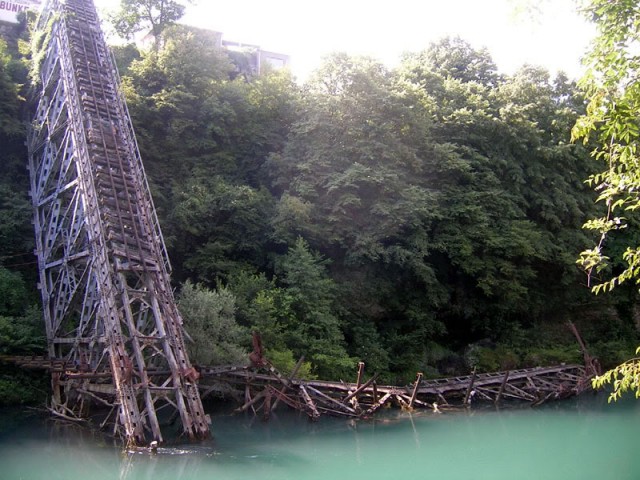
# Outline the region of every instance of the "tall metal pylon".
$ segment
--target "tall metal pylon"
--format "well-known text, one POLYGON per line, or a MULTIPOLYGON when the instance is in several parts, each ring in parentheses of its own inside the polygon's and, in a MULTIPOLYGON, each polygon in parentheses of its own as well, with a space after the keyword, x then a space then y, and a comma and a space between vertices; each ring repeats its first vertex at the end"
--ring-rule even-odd
POLYGON ((143 445, 151 439, 163 442, 159 416, 161 409, 173 410, 165 415, 180 418, 184 434, 193 439, 209 436, 209 419, 203 409, 197 386, 198 375, 190 363, 184 344, 182 320, 175 303, 169 279, 170 266, 127 108, 119 88, 119 78, 102 32, 93 0, 47 0, 38 21, 42 55, 34 55, 39 70, 34 102, 35 113, 28 138, 29 163, 39 277, 50 359, 64 362, 65 370, 52 374, 52 411, 65 416, 83 417, 93 403, 110 407, 115 429, 131 444, 143 445))

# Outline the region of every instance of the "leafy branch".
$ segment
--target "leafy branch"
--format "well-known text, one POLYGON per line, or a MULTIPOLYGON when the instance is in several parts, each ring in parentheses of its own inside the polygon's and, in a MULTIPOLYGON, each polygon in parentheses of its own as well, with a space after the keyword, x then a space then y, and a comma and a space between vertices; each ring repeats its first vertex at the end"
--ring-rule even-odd
MULTIPOLYGON (((640 399, 640 358, 636 357, 629 360, 597 377, 592 380, 592 385, 594 389, 598 389, 602 388, 606 385, 613 384, 613 389, 608 399, 609 403, 616 401, 625 393, 629 391, 635 392, 635 397, 640 399)), ((636 351, 636 355, 640 354, 640 346, 636 351)))

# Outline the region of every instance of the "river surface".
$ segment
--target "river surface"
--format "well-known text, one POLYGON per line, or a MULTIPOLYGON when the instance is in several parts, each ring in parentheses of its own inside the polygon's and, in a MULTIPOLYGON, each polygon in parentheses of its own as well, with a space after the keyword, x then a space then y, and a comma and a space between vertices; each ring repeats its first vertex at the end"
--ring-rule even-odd
POLYGON ((387 410, 374 420, 354 422, 324 417, 314 424, 295 413, 284 410, 267 423, 249 416, 213 415, 214 439, 205 443, 165 446, 155 455, 123 452, 108 439, 87 429, 61 425, 32 412, 21 410, 0 410, 0 480, 237 480, 375 479, 412 480, 501 480, 640 479, 640 402, 630 398, 609 406, 605 396, 587 394, 577 399, 554 403, 537 408, 481 409, 440 415, 427 412, 411 414, 387 410))

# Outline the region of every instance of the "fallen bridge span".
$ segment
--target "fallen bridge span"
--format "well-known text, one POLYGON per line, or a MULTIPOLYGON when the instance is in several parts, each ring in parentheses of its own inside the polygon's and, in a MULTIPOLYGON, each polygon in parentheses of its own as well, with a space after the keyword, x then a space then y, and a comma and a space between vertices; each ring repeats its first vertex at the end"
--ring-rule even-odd
POLYGON ((237 411, 250 410, 267 418, 280 401, 305 413, 314 420, 324 413, 343 416, 362 417, 370 415, 383 406, 394 405, 407 409, 424 407, 439 411, 450 407, 469 406, 473 402, 498 402, 512 400, 527 402, 533 405, 577 395, 590 388, 592 375, 582 365, 562 365, 477 374, 438 379, 424 379, 422 374, 418 372, 415 383, 401 386, 378 384, 376 375, 363 382, 364 364, 360 363, 358 378, 355 383, 308 380, 283 376, 272 367, 256 368, 237 366, 206 368, 200 368, 200 387, 203 397, 213 394, 234 395, 243 402, 237 411))
MULTIPOLYGON (((406 385, 391 385, 379 384, 375 374, 365 381, 363 362, 359 364, 356 382, 309 380, 298 378, 293 374, 286 377, 268 363, 260 367, 240 365, 211 367, 201 366, 197 367, 199 378, 198 386, 203 399, 212 395, 234 398, 239 404, 237 412, 250 411, 265 418, 281 403, 304 413, 314 420, 325 414, 358 418, 364 418, 373 414, 380 408, 393 405, 405 409, 427 408, 437 412, 452 408, 465 407, 484 402, 520 401, 533 405, 574 396, 591 389, 592 373, 582 365, 562 365, 477 374, 436 379, 424 379, 422 374, 418 373, 414 382, 406 385)), ((64 380, 79 379, 94 379, 110 375, 110 372, 87 371, 79 365, 41 356, 0 356, 0 361, 11 363, 26 369, 47 370, 64 380)), ((161 375, 165 373, 150 370, 149 375, 161 375)))

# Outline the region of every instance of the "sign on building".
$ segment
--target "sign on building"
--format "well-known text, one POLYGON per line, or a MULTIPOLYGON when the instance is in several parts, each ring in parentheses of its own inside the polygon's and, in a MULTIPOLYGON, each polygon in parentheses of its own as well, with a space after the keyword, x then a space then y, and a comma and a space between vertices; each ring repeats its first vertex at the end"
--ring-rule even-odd
POLYGON ((27 10, 38 10, 43 0, 0 0, 0 21, 15 23, 18 23, 17 17, 19 12, 27 10))

